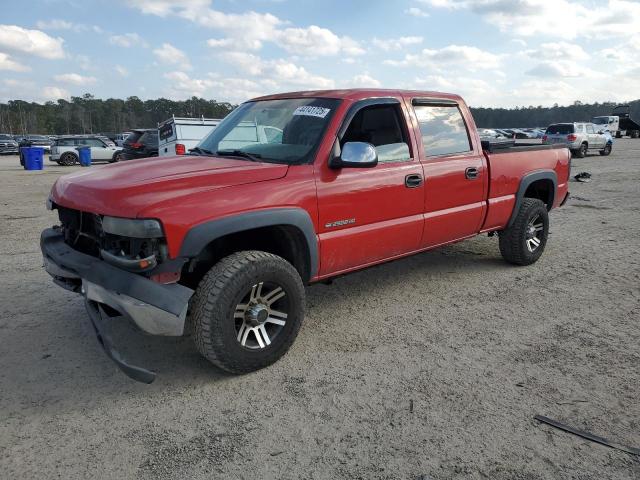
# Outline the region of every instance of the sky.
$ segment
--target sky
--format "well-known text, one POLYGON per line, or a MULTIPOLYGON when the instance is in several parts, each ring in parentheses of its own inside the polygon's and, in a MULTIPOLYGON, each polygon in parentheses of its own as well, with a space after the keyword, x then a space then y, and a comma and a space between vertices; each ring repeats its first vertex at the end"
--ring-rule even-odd
POLYGON ((640 0, 405 0, 387 1, 341 0, 22 0, 0 0, 0 101, 19 99, 42 102, 90 93, 99 98, 160 98, 183 99, 195 96, 236 103, 267 93, 303 90, 366 87, 415 89, 460 93, 472 107, 509 107, 633 100, 640 98, 640 0))

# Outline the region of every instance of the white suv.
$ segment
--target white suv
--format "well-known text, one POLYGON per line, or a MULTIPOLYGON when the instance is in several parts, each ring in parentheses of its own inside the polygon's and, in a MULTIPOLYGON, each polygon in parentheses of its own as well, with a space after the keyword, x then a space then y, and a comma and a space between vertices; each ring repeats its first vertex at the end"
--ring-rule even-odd
POLYGON ((78 152, 76 148, 82 146, 89 146, 91 150, 91 157, 92 161, 103 161, 114 162, 120 160, 119 155, 123 147, 118 147, 106 137, 96 136, 61 136, 56 140, 51 148, 50 161, 56 162, 60 165, 69 166, 73 165, 78 162, 78 152))

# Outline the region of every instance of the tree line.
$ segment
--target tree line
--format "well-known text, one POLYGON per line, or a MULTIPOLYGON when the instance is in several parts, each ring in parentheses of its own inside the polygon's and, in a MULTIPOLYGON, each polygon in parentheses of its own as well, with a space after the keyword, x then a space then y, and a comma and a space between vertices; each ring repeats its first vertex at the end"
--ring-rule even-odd
MULTIPOLYGON (((152 128, 173 115, 183 117, 223 118, 236 107, 229 103, 195 97, 181 101, 162 98, 144 101, 134 95, 125 100, 109 98, 105 100, 99 99, 88 93, 80 97, 71 97, 70 101, 61 99, 56 102, 51 101, 43 104, 18 100, 13 100, 0 104, 0 133, 24 134, 28 133, 49 134, 70 134, 120 132, 127 131, 133 128, 152 128)), ((587 104, 576 101, 573 105, 546 107, 539 106, 519 107, 510 109, 500 108, 471 108, 477 126, 482 128, 535 127, 543 127, 556 122, 588 121, 595 116, 610 114, 616 104, 611 102, 587 104)), ((631 102, 631 116, 636 119, 640 118, 640 100, 631 102)))
POLYGON ((135 128, 154 128, 159 123, 172 116, 189 117, 222 118, 235 108, 233 104, 195 97, 182 101, 176 101, 163 98, 144 101, 134 95, 125 100, 109 98, 105 100, 99 99, 88 93, 80 97, 71 97, 70 101, 60 99, 56 102, 51 101, 43 104, 18 100, 13 100, 0 104, 0 133, 25 134, 50 134, 119 133, 135 128))
MULTIPOLYGON (((568 106, 560 106, 556 104, 552 107, 532 106, 509 109, 501 108, 471 108, 477 127, 482 128, 509 128, 546 127, 553 123, 590 121, 595 116, 611 115, 612 111, 618 104, 611 102, 588 104, 577 101, 568 106)), ((637 120, 640 116, 640 100, 629 102, 630 108, 630 116, 637 120)))

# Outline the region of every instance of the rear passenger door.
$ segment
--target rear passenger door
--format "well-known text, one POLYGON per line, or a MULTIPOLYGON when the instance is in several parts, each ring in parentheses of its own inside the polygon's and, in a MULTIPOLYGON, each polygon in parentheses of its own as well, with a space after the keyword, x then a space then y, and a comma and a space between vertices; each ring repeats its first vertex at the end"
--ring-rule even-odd
POLYGON ((478 232, 485 213, 485 201, 488 176, 485 159, 475 136, 469 133, 475 129, 475 125, 467 125, 461 109, 465 109, 466 118, 472 118, 467 108, 454 101, 414 98, 411 102, 421 137, 418 144, 425 175, 425 223, 421 243, 422 248, 432 247, 474 235, 478 232))
POLYGON ((319 214, 319 233, 321 257, 321 275, 335 274, 402 255, 417 250, 422 233, 424 197, 423 169, 418 157, 415 142, 406 124, 407 112, 405 105, 398 98, 381 98, 358 101, 349 109, 338 135, 334 149, 338 150, 348 142, 368 142, 377 149, 379 163, 373 168, 329 168, 328 159, 324 159, 317 172, 316 179, 319 214))

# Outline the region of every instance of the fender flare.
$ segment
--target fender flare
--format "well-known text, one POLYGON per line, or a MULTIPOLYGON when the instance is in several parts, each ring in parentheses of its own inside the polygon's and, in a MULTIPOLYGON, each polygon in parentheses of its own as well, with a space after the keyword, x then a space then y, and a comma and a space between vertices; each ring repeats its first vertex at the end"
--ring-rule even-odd
POLYGON ((317 237, 313 223, 307 211, 300 208, 277 208, 243 213, 205 222, 194 227, 186 234, 180 249, 180 257, 191 258, 195 257, 211 242, 226 235, 259 228, 273 226, 293 226, 301 231, 307 243, 309 255, 309 280, 317 275, 319 262, 318 243, 317 237))
POLYGON ((516 195, 514 207, 510 218, 507 227, 511 226, 515 220, 522 202, 525 194, 530 185, 539 180, 551 180, 553 187, 547 207, 550 211, 553 207, 557 190, 557 175, 555 171, 551 170, 542 170, 540 171, 532 172, 524 175, 520 182, 520 184, 516 195))

